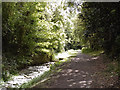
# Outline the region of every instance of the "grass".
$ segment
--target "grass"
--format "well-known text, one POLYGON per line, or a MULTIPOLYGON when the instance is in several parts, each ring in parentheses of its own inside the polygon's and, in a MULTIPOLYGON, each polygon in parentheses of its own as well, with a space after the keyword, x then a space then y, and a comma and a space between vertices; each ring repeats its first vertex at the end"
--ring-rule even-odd
POLYGON ((22 84, 20 87, 21 88, 29 88, 36 83, 44 79, 46 78, 44 77, 48 77, 51 72, 52 71, 46 71, 43 75, 35 78, 30 81, 30 82, 22 84))
POLYGON ((73 56, 73 57, 77 55, 79 53, 75 50, 69 50, 67 53, 72 56, 73 56))
MULTIPOLYGON (((117 66, 118 62, 116 60, 112 61, 107 59, 104 57, 105 61, 104 59, 104 63, 106 60, 108 62, 109 60, 109 64, 107 64, 107 68, 106 68, 105 72, 118 72, 118 64, 117 66)), ((101 50, 93 50, 89 48, 83 48, 82 50, 82 54, 83 53, 93 56, 98 56, 105 51, 101 50)))
POLYGON ((82 48, 82 53, 83 53, 93 56, 98 56, 105 51, 101 50, 94 50, 90 48, 82 48))
MULTIPOLYGON (((116 78, 118 77, 119 80, 119 77, 118 76, 120 76, 120 68, 119 70, 120 66, 120 65, 119 65, 117 60, 110 60, 110 57, 109 59, 104 57, 104 58, 103 62, 106 63, 106 67, 103 71, 98 73, 100 75, 102 75, 102 77, 106 78, 107 81, 107 77, 108 78, 111 77, 109 78, 115 77, 113 78, 117 77, 116 78)), ((89 48, 83 48, 82 50, 82 54, 83 53, 93 56, 99 56, 101 54, 105 52, 102 50, 93 50, 89 48)))
POLYGON ((116 72, 117 75, 119 73, 118 66, 118 62, 117 61, 113 61, 108 64, 106 69, 105 72, 110 72, 112 74, 114 72, 116 72))
POLYGON ((50 70, 45 72, 44 74, 33 79, 29 82, 27 83, 22 84, 20 87, 21 88, 30 88, 34 86, 39 83, 41 83, 46 80, 49 79, 49 76, 54 73, 57 72, 62 71, 59 69, 60 70, 55 69, 67 60, 67 58, 65 61, 61 61, 57 62, 53 65, 50 66, 50 70))
POLYGON ((61 71, 63 69, 59 68, 57 68, 65 62, 69 62, 70 58, 77 55, 77 51, 71 50, 67 52, 65 52, 71 56, 64 58, 64 59, 57 62, 54 62, 56 63, 50 66, 50 70, 45 72, 44 74, 40 76, 33 79, 27 83, 22 84, 20 87, 21 88, 31 88, 37 85, 38 84, 39 84, 48 80, 51 74, 53 74, 61 71))

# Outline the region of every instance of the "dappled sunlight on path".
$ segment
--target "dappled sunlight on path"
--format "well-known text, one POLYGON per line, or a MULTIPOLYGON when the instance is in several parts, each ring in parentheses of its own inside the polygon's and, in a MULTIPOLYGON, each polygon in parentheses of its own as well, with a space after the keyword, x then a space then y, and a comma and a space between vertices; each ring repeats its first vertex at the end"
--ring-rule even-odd
MULTIPOLYGON (((107 87, 104 85, 107 85, 105 81, 103 79, 103 82, 100 82, 100 78, 97 75, 98 73, 102 71, 105 67, 103 64, 102 66, 100 65, 104 63, 98 58, 100 58, 99 56, 95 57, 91 57, 91 56, 79 53, 80 54, 76 56, 77 57, 71 59, 71 62, 67 63, 64 63, 61 68, 62 68, 62 71, 57 73, 57 74, 52 75, 50 80, 47 82, 43 84, 42 85, 42 86, 38 84, 38 85, 34 86, 37 88, 43 87, 52 88, 100 88, 107 87)), ((110 84, 114 82, 112 82, 112 81, 108 83, 110 84)))
MULTIPOLYGON (((8 87, 17 88, 21 86, 22 84, 30 82, 32 79, 39 77, 45 73, 45 72, 50 70, 50 66, 53 65, 54 65, 55 62, 47 62, 49 63, 45 63, 41 65, 37 66, 29 66, 28 68, 24 69, 22 69, 19 73, 19 75, 13 76, 12 76, 10 80, 7 81, 2 83, 0 86, 1 87, 8 87)), ((72 54, 76 54, 75 55, 79 52, 81 51, 79 50, 70 50, 62 53, 58 53, 58 55, 56 55, 55 59, 63 58, 63 59, 71 56, 75 56, 72 54)))

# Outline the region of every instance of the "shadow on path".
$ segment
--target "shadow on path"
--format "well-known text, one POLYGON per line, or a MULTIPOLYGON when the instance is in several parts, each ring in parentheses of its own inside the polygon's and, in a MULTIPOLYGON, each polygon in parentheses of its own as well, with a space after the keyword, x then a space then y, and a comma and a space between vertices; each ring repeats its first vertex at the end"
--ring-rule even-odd
POLYGON ((114 82, 113 83, 114 79, 113 81, 108 79, 108 81, 106 78, 102 77, 101 78, 99 74, 98 76, 98 73, 103 71, 105 67, 105 66, 102 60, 99 56, 95 57, 92 57, 88 55, 82 54, 80 52, 80 54, 76 56, 77 57, 71 59, 71 62, 67 63, 64 63, 61 68, 62 68, 62 71, 56 74, 52 75, 49 81, 45 83, 36 85, 34 88, 39 88, 43 87, 48 88, 104 88, 113 84, 114 82))

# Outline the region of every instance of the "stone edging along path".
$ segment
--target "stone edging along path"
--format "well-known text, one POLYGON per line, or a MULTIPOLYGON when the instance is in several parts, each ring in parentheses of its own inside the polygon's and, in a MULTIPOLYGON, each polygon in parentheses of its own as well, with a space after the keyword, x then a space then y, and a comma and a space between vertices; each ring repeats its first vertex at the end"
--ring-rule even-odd
MULTIPOLYGON (((46 63, 40 66, 31 66, 26 69, 21 70, 19 74, 20 75, 14 76, 9 80, 9 81, 1 83, 0 88, 19 88, 22 84, 27 83, 31 81, 35 78, 42 76, 45 72, 50 70, 50 66, 55 64, 55 62, 50 62, 46 63)), ((66 58, 71 56, 73 56, 67 53, 72 51, 70 51, 69 49, 69 51, 61 53, 60 53, 55 57, 56 59, 61 58, 66 58)), ((81 50, 76 50, 75 53, 80 51, 81 50)))

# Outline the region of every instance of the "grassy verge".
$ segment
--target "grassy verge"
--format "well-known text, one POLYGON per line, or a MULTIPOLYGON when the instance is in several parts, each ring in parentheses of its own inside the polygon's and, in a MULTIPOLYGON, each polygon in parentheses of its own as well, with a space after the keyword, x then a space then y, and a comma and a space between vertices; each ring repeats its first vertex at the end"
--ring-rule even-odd
POLYGON ((76 56, 78 52, 73 50, 71 50, 66 53, 70 55, 71 56, 64 58, 64 59, 54 63, 54 64, 50 66, 50 70, 45 72, 44 74, 40 76, 33 79, 27 83, 22 84, 20 87, 21 88, 31 88, 35 86, 40 83, 47 81, 49 79, 50 75, 61 71, 61 69, 56 69, 65 62, 69 62, 70 61, 70 57, 72 57, 76 56))
POLYGON ((90 48, 82 48, 82 53, 83 53, 93 56, 98 56, 105 51, 101 50, 93 50, 90 48))
MULTIPOLYGON (((102 77, 106 78, 106 79, 110 77, 112 78, 115 77, 113 78, 117 77, 116 78, 118 77, 118 82, 120 80, 118 76, 120 76, 120 71, 119 67, 120 69, 120 65, 118 61, 119 60, 112 60, 105 55, 103 55, 103 61, 106 66, 106 68, 102 71, 104 72, 100 72, 99 75, 102 75, 102 77)), ((87 54, 91 56, 101 56, 99 55, 105 52, 102 50, 93 50, 89 48, 83 48, 82 51, 82 53, 87 54)), ((120 86, 118 86, 120 84, 117 85, 113 85, 113 87, 117 88, 115 87, 119 88, 118 87, 120 88, 120 86)))
POLYGON ((57 73, 56 68, 57 67, 63 63, 67 61, 67 59, 63 61, 55 62, 55 64, 50 66, 50 70, 45 72, 44 74, 33 79, 29 82, 27 83, 22 84, 20 87, 21 88, 30 88, 37 84, 37 83, 41 83, 49 78, 49 77, 52 73, 56 71, 57 73))
MULTIPOLYGON (((104 62, 110 62, 108 63, 107 63, 107 67, 105 71, 106 72, 118 72, 118 61, 116 60, 110 60, 109 58, 105 57, 103 58, 105 59, 104 62)), ((93 56, 98 56, 105 51, 101 50, 93 50, 89 48, 83 48, 82 50, 82 54, 83 53, 93 56)))

